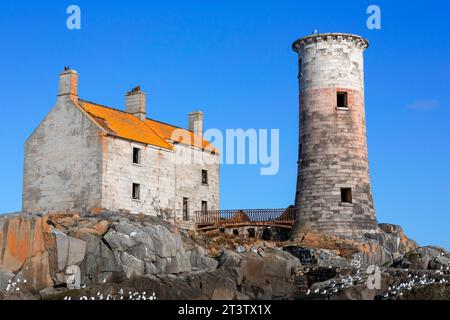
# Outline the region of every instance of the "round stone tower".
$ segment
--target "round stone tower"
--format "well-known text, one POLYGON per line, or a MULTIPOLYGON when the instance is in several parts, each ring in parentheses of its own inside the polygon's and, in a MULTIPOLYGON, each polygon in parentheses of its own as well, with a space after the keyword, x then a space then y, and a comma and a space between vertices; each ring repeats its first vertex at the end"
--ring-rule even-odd
POLYGON ((298 209, 296 223, 293 230, 293 237, 303 232, 315 231, 343 235, 377 231, 377 221, 375 215, 370 183, 367 149, 364 102, 363 52, 368 46, 368 40, 356 35, 337 33, 326 34, 315 34, 299 39, 293 43, 293 49, 298 53, 299 105, 299 150, 297 188, 295 204, 298 209))

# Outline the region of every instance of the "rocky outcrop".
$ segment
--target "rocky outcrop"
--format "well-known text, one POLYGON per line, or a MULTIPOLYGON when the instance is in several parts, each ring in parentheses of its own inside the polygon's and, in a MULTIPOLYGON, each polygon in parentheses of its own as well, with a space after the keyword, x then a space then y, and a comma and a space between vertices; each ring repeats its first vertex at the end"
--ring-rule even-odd
POLYGON ((415 242, 406 237, 401 227, 389 224, 380 224, 380 232, 362 234, 358 236, 348 237, 318 233, 304 233, 292 240, 284 243, 285 250, 292 253, 297 256, 307 264, 306 260, 310 259, 313 263, 321 265, 345 266, 347 261, 359 264, 363 266, 376 265, 390 265, 399 257, 417 247, 415 242))
POLYGON ((419 270, 443 270, 447 271, 450 270, 450 256, 448 252, 444 249, 438 247, 428 246, 414 249, 408 252, 404 255, 394 261, 393 266, 397 268, 419 270))
POLYGON ((111 279, 130 279, 137 276, 164 274, 176 274, 217 268, 218 261, 207 255, 206 250, 188 239, 166 222, 154 217, 148 217, 113 214, 95 216, 74 214, 33 215, 18 214, 0 217, 0 288, 5 287, 5 281, 19 277, 26 279, 33 290, 40 291, 46 288, 67 284, 67 276, 79 268, 82 285, 95 285, 111 279))
POLYGON ((80 298, 151 299, 154 291, 158 299, 397 299, 420 297, 446 298, 450 273, 450 254, 443 249, 436 247, 419 247, 405 236, 400 227, 392 225, 380 225, 381 232, 361 235, 352 238, 310 233, 290 241, 266 241, 218 233, 206 235, 181 230, 158 218, 138 215, 105 213, 96 215, 66 214, 40 215, 17 214, 0 217, 0 299, 76 299, 80 298), (368 282, 380 277, 379 287, 369 289, 368 282))

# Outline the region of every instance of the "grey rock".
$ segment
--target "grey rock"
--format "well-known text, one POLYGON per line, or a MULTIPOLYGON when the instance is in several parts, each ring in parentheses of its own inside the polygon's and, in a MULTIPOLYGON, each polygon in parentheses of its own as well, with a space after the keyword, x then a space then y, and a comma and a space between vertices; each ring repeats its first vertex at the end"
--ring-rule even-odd
MULTIPOLYGON (((132 266, 123 265, 123 269, 129 277, 131 270, 135 268, 137 263, 139 267, 136 271, 142 272, 142 265, 145 274, 173 273, 173 274, 191 271, 192 270, 190 254, 187 253, 183 246, 183 242, 180 235, 171 231, 167 227, 162 224, 153 224, 132 222, 121 218, 121 221, 112 226, 104 238, 115 253, 118 258, 118 263, 122 265, 124 260, 132 266), (127 254, 124 259, 122 258, 123 252, 127 254)), ((200 259, 203 264, 213 264, 206 258, 201 257, 200 259)))
POLYGON ((126 276, 129 279, 133 277, 134 276, 140 276, 144 275, 145 269, 145 265, 143 261, 138 259, 135 257, 125 252, 121 252, 123 253, 118 253, 119 261, 122 266, 126 276))
POLYGON ((142 243, 140 243, 135 246, 129 249, 128 252, 137 258, 144 261, 156 261, 156 257, 157 257, 153 249, 146 244, 142 243))
POLYGON ((412 250, 394 261, 393 266, 397 268, 409 269, 424 270, 436 270, 445 269, 450 266, 450 255, 445 249, 437 247, 429 246, 424 247, 420 247, 412 250))
POLYGON ((49 297, 58 293, 58 291, 57 289, 53 287, 48 287, 50 288, 45 288, 39 291, 40 296, 43 298, 49 297))
POLYGON ((166 258, 167 260, 165 272, 167 273, 171 273, 175 274, 178 273, 187 272, 191 270, 190 260, 189 259, 185 252, 181 252, 177 252, 174 258, 166 258))
POLYGON ((145 274, 148 275, 153 275, 162 273, 162 270, 157 267, 154 263, 149 262, 145 262, 145 274))
POLYGON ((83 260, 85 255, 86 249, 86 243, 79 239, 71 237, 60 232, 55 234, 56 241, 57 257, 57 265, 59 271, 64 271, 67 266, 80 264, 83 260))
POLYGON ((207 257, 206 251, 203 247, 197 246, 195 248, 190 251, 189 250, 190 257, 190 261, 191 265, 194 270, 207 270, 216 269, 218 265, 218 261, 215 259, 208 256, 207 257))
POLYGON ((293 268, 300 266, 299 260, 290 254, 279 250, 273 250, 267 253, 263 259, 260 255, 249 252, 240 254, 227 250, 219 258, 219 269, 228 273, 233 279, 237 286, 242 286, 244 294, 252 299, 270 299, 276 297, 288 297, 297 290, 291 279, 293 268))
POLYGON ((135 240, 127 234, 120 233, 112 229, 110 229, 106 234, 104 237, 110 247, 114 250, 125 251, 131 247, 135 246, 137 244, 135 240))
POLYGON ((12 280, 15 276, 15 274, 7 272, 2 272, 1 268, 0 271, 0 291, 6 290, 7 287, 9 283, 9 281, 13 281, 12 280))
POLYGON ((107 245, 94 235, 84 234, 83 239, 86 243, 86 251, 85 258, 80 265, 80 268, 82 277, 81 282, 84 284, 99 284, 106 277, 112 273, 118 273, 123 272, 123 268, 116 261, 113 251, 109 249, 107 245))
POLYGON ((147 226, 143 229, 147 234, 151 235, 151 239, 154 247, 155 254, 163 258, 174 257, 179 249, 182 247, 182 242, 180 236, 173 233, 165 227, 161 225, 155 225, 153 226, 147 226))

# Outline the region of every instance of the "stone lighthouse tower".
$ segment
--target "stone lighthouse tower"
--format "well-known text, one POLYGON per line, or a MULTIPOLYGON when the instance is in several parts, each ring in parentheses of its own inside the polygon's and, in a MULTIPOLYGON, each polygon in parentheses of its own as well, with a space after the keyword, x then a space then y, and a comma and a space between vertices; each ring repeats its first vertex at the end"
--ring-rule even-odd
POLYGON ((315 231, 343 235, 352 235, 365 232, 374 232, 377 228, 370 182, 367 150, 364 99, 363 51, 368 47, 368 40, 356 35, 336 33, 315 34, 299 39, 293 43, 293 49, 298 53, 299 103, 299 150, 297 188, 295 204, 298 208, 296 224, 293 231, 293 236, 303 232, 315 231))

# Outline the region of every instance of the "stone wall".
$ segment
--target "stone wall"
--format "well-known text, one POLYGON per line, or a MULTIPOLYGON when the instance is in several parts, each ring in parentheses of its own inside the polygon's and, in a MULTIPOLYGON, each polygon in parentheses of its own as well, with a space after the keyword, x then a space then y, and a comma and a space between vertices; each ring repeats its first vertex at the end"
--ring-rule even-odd
POLYGON ((297 232, 313 230, 346 235, 361 231, 374 231, 377 227, 370 184, 366 137, 364 102, 363 50, 367 47, 367 42, 359 36, 331 34, 333 35, 315 35, 301 39, 294 43, 294 50, 298 51, 299 67, 300 109, 298 179, 297 184, 296 205, 299 209, 298 219, 296 228, 297 232), (337 108, 337 92, 347 92, 348 108, 337 108), (352 198, 351 203, 341 202, 341 188, 351 188, 352 198))
POLYGON ((23 188, 23 212, 54 212, 75 209, 88 209, 100 205, 101 180, 101 145, 99 139, 101 132, 97 126, 77 107, 66 97, 60 97, 55 106, 25 143, 24 173, 23 188))
POLYGON ((175 146, 174 152, 121 139, 106 137, 106 146, 104 152, 102 191, 102 207, 112 211, 127 210, 133 213, 141 213, 151 215, 160 215, 164 217, 182 219, 182 213, 183 197, 188 198, 190 218, 193 218, 193 212, 201 209, 201 201, 208 201, 208 209, 219 209, 219 179, 218 156, 179 144, 175 146), (140 200, 132 200, 132 183, 140 183, 140 200), (141 149, 141 164, 133 164, 132 156, 134 147, 141 149), (195 153, 198 159, 198 163, 187 162, 183 161, 183 157, 190 153, 195 153), (208 171, 208 185, 203 185, 201 179, 203 169, 208 171))
POLYGON ((190 219, 194 219, 193 212, 201 210, 201 205, 202 201, 207 201, 208 210, 220 210, 220 189, 219 185, 220 181, 219 170, 219 156, 206 152, 201 152, 198 148, 177 144, 175 147, 175 156, 176 197, 175 207, 177 214, 177 218, 182 220, 182 209, 183 197, 188 198, 190 219), (207 170, 208 174, 208 185, 202 184, 202 170, 207 170), (191 155, 191 161, 185 161, 187 155, 191 155))
POLYGON ((171 215, 174 205, 175 181, 172 163, 173 153, 163 149, 159 149, 130 141, 111 137, 106 137, 104 152, 102 188, 102 208, 106 208, 112 211, 127 210, 133 213, 140 213, 154 215, 166 213, 171 215), (132 199, 132 183, 140 183, 140 199, 136 200, 132 199), (141 164, 133 164, 133 147, 141 149, 141 164))

